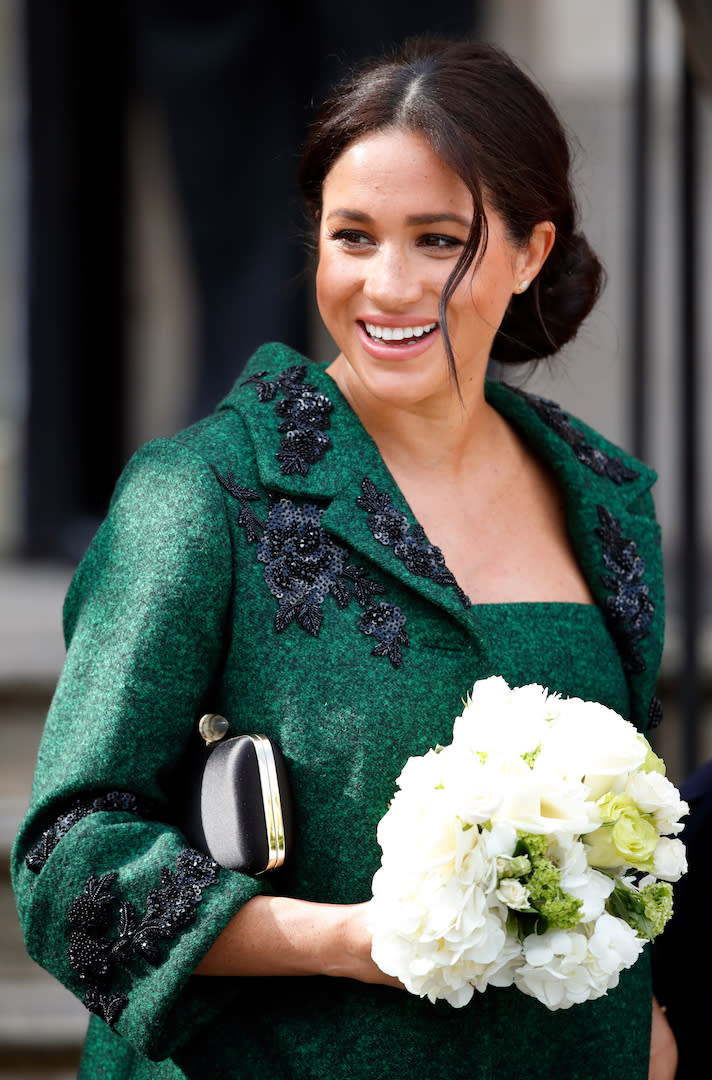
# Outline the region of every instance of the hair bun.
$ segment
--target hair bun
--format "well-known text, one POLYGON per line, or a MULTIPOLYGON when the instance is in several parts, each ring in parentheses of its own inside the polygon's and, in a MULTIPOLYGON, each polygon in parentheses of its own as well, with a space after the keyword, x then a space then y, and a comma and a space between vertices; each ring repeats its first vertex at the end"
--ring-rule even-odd
POLYGON ((604 269, 583 233, 575 233, 566 238, 557 237, 553 248, 541 272, 527 291, 513 297, 493 345, 491 357, 501 363, 522 363, 552 355, 575 336, 581 324, 590 312, 600 294, 604 281, 604 269))

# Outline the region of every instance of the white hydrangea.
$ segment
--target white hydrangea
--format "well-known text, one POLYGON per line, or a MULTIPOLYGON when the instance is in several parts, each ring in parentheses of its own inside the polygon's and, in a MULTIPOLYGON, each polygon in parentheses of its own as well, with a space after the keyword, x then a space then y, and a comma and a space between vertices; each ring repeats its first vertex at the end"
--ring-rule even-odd
POLYGON ((603 913, 606 901, 614 889, 614 880, 607 875, 590 867, 586 857, 586 847, 579 841, 573 841, 565 848, 556 853, 556 861, 561 869, 561 886, 564 891, 581 900, 580 919, 585 923, 595 921, 603 913))
POLYGON ((644 943, 624 921, 604 912, 594 923, 583 924, 571 931, 553 930, 541 935, 529 935, 523 943, 523 957, 525 962, 515 970, 515 984, 523 993, 535 997, 552 1010, 564 1009, 602 996, 617 985, 621 970, 631 966, 639 956, 644 943))
POLYGON ((502 829, 495 833, 493 851, 488 850, 489 831, 459 824, 441 833, 434 860, 407 863, 398 847, 396 834, 388 834, 395 847, 385 846, 382 865, 374 877, 371 908, 372 954, 380 969, 399 978, 410 992, 433 1000, 444 998, 458 1008, 468 1002, 478 981, 483 985, 520 953, 519 943, 506 939, 506 907, 496 898, 497 860, 502 845, 502 829))

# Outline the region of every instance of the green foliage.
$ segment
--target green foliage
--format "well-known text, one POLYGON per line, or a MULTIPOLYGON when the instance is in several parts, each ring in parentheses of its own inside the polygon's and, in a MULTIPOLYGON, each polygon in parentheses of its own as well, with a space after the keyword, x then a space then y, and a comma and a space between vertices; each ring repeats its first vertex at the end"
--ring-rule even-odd
POLYGON ((521 757, 532 770, 535 762, 541 751, 541 743, 536 748, 521 755, 521 757))
POLYGON ((531 863, 531 871, 519 878, 529 891, 529 902, 536 915, 523 914, 519 920, 519 935, 535 932, 543 933, 550 929, 571 929, 579 923, 582 901, 565 892, 560 886, 560 871, 547 856, 548 841, 545 836, 533 834, 522 834, 515 850, 515 857, 526 855, 531 863))
POLYGON ((639 891, 621 882, 617 882, 606 906, 609 913, 622 918, 635 929, 639 936, 652 941, 664 928, 672 913, 672 885, 667 882, 654 882, 645 886, 639 891))

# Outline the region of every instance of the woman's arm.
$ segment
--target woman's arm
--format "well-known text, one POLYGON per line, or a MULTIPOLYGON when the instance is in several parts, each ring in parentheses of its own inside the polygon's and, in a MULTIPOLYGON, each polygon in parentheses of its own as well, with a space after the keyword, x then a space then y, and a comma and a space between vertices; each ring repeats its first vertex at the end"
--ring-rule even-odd
POLYGON ((323 904, 277 896, 259 895, 249 900, 230 921, 198 966, 195 973, 201 975, 284 976, 295 975, 325 975, 350 978, 364 982, 403 987, 398 980, 382 972, 371 958, 371 934, 368 928, 368 903, 349 905, 323 904))
POLYGON ((75 576, 64 608, 68 655, 45 726, 29 810, 13 847, 12 871, 20 919, 29 953, 145 1056, 163 1058, 217 1012, 204 980, 191 985, 191 972, 237 909, 265 887, 262 881, 222 869, 193 849, 175 822, 196 723, 221 669, 233 578, 231 538, 222 488, 202 456, 171 441, 158 441, 139 450, 122 475, 108 515, 75 576))

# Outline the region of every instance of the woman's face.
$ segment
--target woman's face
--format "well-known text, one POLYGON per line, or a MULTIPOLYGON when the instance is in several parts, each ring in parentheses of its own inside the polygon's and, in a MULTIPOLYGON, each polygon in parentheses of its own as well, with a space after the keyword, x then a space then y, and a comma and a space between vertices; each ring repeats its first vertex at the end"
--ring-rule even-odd
MULTIPOLYGON (((430 399, 457 394, 449 375, 437 305, 444 285, 466 243, 473 216, 473 201, 468 188, 417 133, 385 129, 351 144, 335 162, 325 180, 320 224, 316 298, 325 324, 342 353, 331 370, 337 380, 393 405, 412 406, 430 399)), ((513 245, 498 214, 488 210, 488 248, 476 272, 469 271, 448 303, 447 320, 462 392, 482 386, 492 341, 512 296, 524 278, 530 249, 513 245)))

